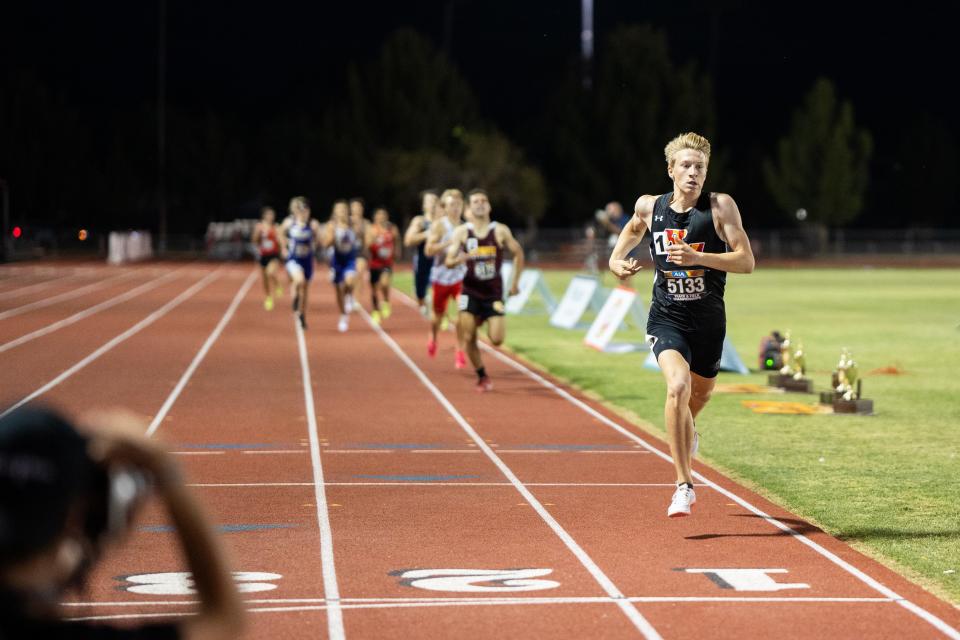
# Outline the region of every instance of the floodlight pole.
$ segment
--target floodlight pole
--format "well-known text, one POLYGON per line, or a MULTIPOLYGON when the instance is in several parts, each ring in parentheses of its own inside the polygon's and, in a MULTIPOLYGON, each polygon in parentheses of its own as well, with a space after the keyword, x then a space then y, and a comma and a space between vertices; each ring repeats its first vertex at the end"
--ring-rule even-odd
POLYGON ((158 225, 158 252, 161 256, 166 252, 167 238, 166 165, 166 26, 166 0, 159 0, 157 79, 157 146, 158 152, 157 175, 158 225))
POLYGON ((591 89, 592 85, 592 77, 591 70, 594 47, 593 14, 594 10, 594 4, 593 0, 581 0, 582 17, 581 32, 581 47, 582 85, 585 90, 591 89))

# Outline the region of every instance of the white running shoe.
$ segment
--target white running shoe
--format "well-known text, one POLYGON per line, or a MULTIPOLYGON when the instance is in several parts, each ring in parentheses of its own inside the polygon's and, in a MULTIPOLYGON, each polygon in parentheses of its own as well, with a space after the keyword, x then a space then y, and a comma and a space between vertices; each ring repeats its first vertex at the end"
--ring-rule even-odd
POLYGON ((345 332, 348 330, 349 316, 345 314, 341 315, 338 324, 338 328, 337 326, 339 332, 345 332))
POLYGON ((675 492, 672 497, 671 503, 667 512, 668 517, 672 518, 689 516, 691 512, 691 507, 696 501, 696 497, 694 489, 684 484, 677 487, 675 492))
POLYGON ((344 300, 344 310, 347 315, 352 312, 354 307, 354 303, 352 294, 346 294, 344 300))

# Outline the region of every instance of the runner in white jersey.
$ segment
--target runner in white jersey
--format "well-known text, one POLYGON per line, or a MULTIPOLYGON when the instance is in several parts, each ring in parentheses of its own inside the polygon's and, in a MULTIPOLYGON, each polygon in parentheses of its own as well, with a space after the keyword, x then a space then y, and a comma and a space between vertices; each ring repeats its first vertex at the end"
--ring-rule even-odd
MULTIPOLYGON (((445 266, 446 253, 452 242, 455 229, 461 224, 464 205, 463 194, 457 189, 447 189, 442 195, 438 204, 438 213, 431 227, 424 254, 434 259, 431 275, 433 306, 430 337, 427 345, 428 355, 433 358, 437 351, 437 339, 438 333, 446 317, 446 309, 448 302, 452 299, 456 302, 461 291, 466 269, 466 264, 458 264, 452 267, 445 266)), ((455 322, 457 329, 457 348, 455 354, 455 367, 460 370, 466 366, 466 356, 457 315, 455 322)))

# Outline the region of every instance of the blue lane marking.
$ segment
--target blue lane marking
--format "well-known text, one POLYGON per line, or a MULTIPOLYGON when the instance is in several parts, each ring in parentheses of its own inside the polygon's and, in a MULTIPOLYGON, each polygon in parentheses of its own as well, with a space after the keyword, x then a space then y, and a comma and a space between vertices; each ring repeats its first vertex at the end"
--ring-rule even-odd
MULTIPOLYGON (((295 528, 297 525, 287 524, 230 524, 228 525, 221 525, 217 528, 220 532, 226 533, 256 531, 267 530, 286 529, 295 528)), ((151 533, 167 533, 176 531, 175 527, 168 525, 145 525, 137 528, 140 531, 151 533)))
POLYGON ((190 443, 176 445, 176 448, 185 449, 220 450, 257 449, 266 449, 289 448, 294 446, 292 445, 257 443, 190 443))
POLYGON ((437 449, 442 445, 432 444, 408 443, 361 443, 359 444, 355 444, 347 445, 348 448, 369 449, 437 449))
POLYGON ((573 445, 551 444, 530 444, 528 445, 501 445, 501 448, 506 448, 530 450, 538 450, 577 451, 625 450, 630 450, 634 448, 626 445, 573 445))
POLYGON ((480 476, 470 475, 358 475, 354 478, 396 482, 445 482, 453 480, 476 479, 480 476))

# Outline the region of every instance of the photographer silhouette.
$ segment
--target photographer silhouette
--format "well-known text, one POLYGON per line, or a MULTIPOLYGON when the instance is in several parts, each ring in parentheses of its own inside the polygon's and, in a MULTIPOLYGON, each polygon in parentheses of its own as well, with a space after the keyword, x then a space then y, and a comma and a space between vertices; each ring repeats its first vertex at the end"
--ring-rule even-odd
POLYGON ((171 456, 157 442, 144 437, 145 426, 132 416, 115 412, 91 417, 91 426, 80 431, 51 409, 24 408, 0 419, 0 640, 20 639, 124 638, 207 640, 234 639, 242 633, 242 606, 221 549, 196 500, 186 489, 171 456), (109 542, 118 539, 129 527, 134 510, 151 493, 156 494, 165 505, 176 529, 198 592, 200 604, 197 615, 181 621, 125 629, 65 620, 59 605, 66 591, 80 587, 109 542))

